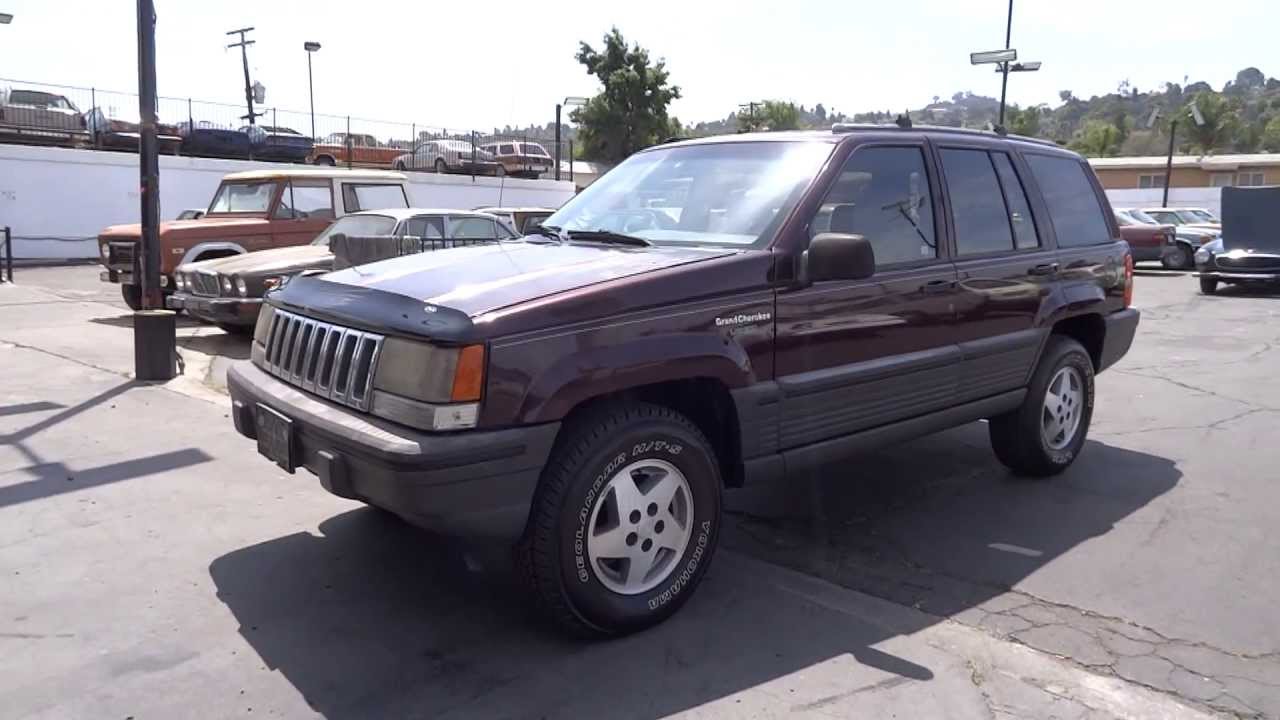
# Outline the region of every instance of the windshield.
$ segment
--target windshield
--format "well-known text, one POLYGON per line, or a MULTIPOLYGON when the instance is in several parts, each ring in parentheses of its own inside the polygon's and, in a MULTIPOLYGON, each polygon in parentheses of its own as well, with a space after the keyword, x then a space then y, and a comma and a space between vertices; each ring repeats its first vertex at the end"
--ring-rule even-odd
POLYGON ((270 179, 269 181, 224 183, 220 186, 207 212, 211 213, 264 213, 268 210, 278 182, 270 179))
POLYGON ((1180 218, 1174 211, 1155 210, 1145 211, 1145 213, 1155 219, 1158 224, 1165 224, 1182 225, 1185 221, 1180 218))
POLYGON ((330 236, 340 233, 350 236, 389 236, 393 234, 397 221, 392 217, 380 215, 349 215, 338 220, 316 238, 311 244, 319 246, 328 246, 330 236))
POLYGON ((571 232, 577 230, 605 230, 639 237, 656 244, 689 244, 763 247, 770 240, 778 222, 793 206, 808 183, 818 173, 835 146, 826 142, 735 142, 662 148, 635 154, 597 180, 542 223, 571 232))
POLYGON ((1180 212, 1185 217, 1187 217, 1189 222, 1204 223, 1220 223, 1219 219, 1211 213, 1205 210, 1195 209, 1188 209, 1180 212))
POLYGON ((1163 224, 1155 218, 1140 210, 1129 210, 1125 213, 1135 221, 1139 223, 1156 225, 1159 224, 1163 224))
POLYGON ((1122 213, 1116 213, 1116 217, 1117 223, 1121 226, 1133 226, 1137 224, 1135 220, 1122 213))

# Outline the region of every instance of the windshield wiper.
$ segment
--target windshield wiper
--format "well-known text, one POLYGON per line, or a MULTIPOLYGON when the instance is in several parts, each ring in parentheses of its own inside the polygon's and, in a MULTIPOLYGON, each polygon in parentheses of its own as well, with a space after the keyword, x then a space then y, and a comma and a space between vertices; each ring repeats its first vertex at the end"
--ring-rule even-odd
POLYGON ((600 229, 598 230, 574 230, 566 232, 568 239, 624 245, 638 247, 649 247, 654 244, 641 237, 619 233, 607 230, 600 229))
POLYGON ((562 243, 569 240, 559 227, 537 224, 528 228, 530 233, 550 238, 562 243))

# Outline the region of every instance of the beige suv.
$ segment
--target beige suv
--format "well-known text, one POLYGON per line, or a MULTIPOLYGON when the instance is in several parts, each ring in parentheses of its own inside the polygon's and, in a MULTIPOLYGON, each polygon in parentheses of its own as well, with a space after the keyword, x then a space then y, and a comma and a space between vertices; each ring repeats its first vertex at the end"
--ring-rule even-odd
POLYGON ((492 154, 494 158, 502 167, 506 174, 514 177, 537 178, 542 174, 552 171, 554 161, 543 146, 535 142, 501 141, 484 144, 480 148, 492 154))

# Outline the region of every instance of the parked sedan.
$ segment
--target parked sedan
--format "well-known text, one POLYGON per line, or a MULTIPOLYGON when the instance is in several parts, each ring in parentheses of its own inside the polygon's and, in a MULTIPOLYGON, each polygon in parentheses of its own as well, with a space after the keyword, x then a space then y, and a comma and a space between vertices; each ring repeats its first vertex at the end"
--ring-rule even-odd
POLYGON ((483 144, 480 148, 492 154, 506 174, 514 177, 537 178, 542 174, 552 170, 553 161, 545 148, 538 143, 508 141, 483 144))
POLYGON ((1167 267, 1182 267, 1183 258, 1190 259, 1190 254, 1180 249, 1177 244, 1174 226, 1143 223, 1118 210, 1115 215, 1123 239, 1129 244, 1134 262, 1159 260, 1167 267))
POLYGON ((429 170, 438 173, 469 173, 491 175, 501 175, 505 173, 503 166, 496 161, 492 153, 474 146, 468 140, 434 140, 419 144, 413 152, 398 156, 392 166, 398 170, 429 170))
POLYGON ((1142 208, 1143 212, 1160 222, 1180 226, 1197 227, 1220 231, 1222 227, 1222 220, 1205 208, 1166 208, 1142 208))
POLYGON ((1170 269, 1191 269, 1193 265, 1193 256, 1197 249, 1219 237, 1221 232, 1210 228, 1187 225, 1180 226, 1162 222, 1141 210, 1131 209, 1116 210, 1117 219, 1123 230, 1124 218, 1138 225, 1172 227, 1175 233, 1174 242, 1160 258, 1163 266, 1170 269))
POLYGON ((253 156, 257 159, 291 162, 304 162, 313 150, 313 140, 289 128, 273 126, 253 125, 242 127, 240 130, 248 135, 253 156))
POLYGON ((247 159, 250 151, 250 139, 247 134, 235 129, 221 127, 208 121, 196 121, 193 128, 192 122, 183 122, 178 124, 178 131, 182 139, 181 147, 183 154, 200 156, 239 159, 247 159))
POLYGON ((473 211, 441 209, 394 208, 353 213, 339 219, 307 245, 271 249, 183 264, 175 274, 176 292, 166 300, 169 308, 184 310, 195 318, 218 325, 229 332, 246 333, 254 326, 265 292, 285 285, 299 273, 324 272, 396 256, 454 246, 510 239, 515 235, 494 216, 473 211))
POLYGON ((74 104, 64 96, 36 90, 18 89, 0 86, 0 136, 16 136, 23 142, 33 142, 74 146, 84 144, 88 137, 85 121, 74 104))

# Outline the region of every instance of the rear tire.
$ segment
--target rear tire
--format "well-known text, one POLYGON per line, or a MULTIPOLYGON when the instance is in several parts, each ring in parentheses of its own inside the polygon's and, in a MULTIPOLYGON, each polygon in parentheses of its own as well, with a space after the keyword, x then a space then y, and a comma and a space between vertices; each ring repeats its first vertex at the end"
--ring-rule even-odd
POLYGON ((1215 295, 1218 289, 1219 281, 1215 278, 1199 277, 1199 285, 1201 293, 1207 295, 1215 295))
POLYGON ((314 164, 318 166, 325 166, 332 167, 336 165, 334 158, 327 156, 319 156, 314 159, 314 164))
POLYGON ((1176 244, 1169 252, 1164 254, 1161 259, 1162 265, 1167 269, 1177 269, 1179 270, 1192 268, 1194 264, 1192 254, 1188 248, 1181 244, 1176 244))
POLYGON ((721 477, 716 457, 703 433, 686 417, 668 408, 639 401, 601 406, 567 423, 543 472, 517 558, 538 605, 556 624, 576 635, 600 637, 632 633, 667 619, 688 599, 706 571, 717 542, 721 516, 721 477))
POLYGON ((500 164, 495 167, 494 173, 495 177, 503 177, 506 175, 506 171, 503 165, 500 164))
POLYGON ((141 285, 121 285, 121 292, 124 303, 132 310, 136 312, 142 309, 142 296, 141 285))
POLYGON ((439 174, 445 174, 448 170, 448 166, 446 161, 442 158, 437 158, 434 163, 434 171, 439 174))
POLYGON ((1094 371, 1092 361, 1080 342, 1065 336, 1052 334, 1034 374, 1022 406, 989 420, 989 433, 992 446, 998 459, 1016 474, 1035 477, 1055 476, 1069 467, 1078 455, 1086 439, 1094 404, 1094 371))

